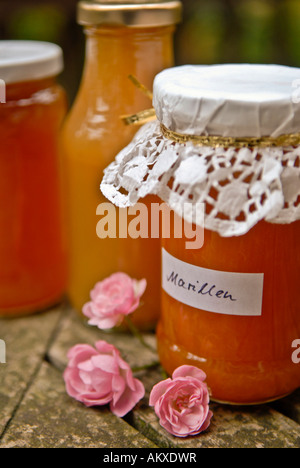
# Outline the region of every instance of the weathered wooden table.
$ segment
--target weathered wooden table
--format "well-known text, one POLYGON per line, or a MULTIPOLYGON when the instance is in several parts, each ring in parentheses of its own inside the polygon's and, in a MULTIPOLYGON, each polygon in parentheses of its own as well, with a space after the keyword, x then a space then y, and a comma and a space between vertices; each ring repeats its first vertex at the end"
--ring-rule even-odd
MULTIPOLYGON (((141 372, 138 377, 142 380, 147 390, 146 398, 128 415, 123 419, 116 418, 107 408, 87 408, 69 397, 66 393, 62 374, 67 362, 66 354, 69 348, 78 343, 88 343, 92 345, 99 339, 104 339, 118 347, 131 366, 138 367, 152 363, 157 357, 141 345, 137 339, 128 334, 104 333, 93 327, 89 327, 65 304, 54 309, 35 316, 10 320, 0 320, 0 338, 6 342, 6 364, 0 364, 0 448, 7 448, 144 448, 264 448, 300 448, 300 391, 281 401, 267 405, 252 407, 235 407, 213 404, 214 417, 208 431, 196 437, 183 439, 175 438, 162 429, 154 412, 148 405, 149 393, 153 385, 162 379, 158 368, 141 372)), ((150 334, 144 337, 155 346, 155 336, 150 334)))

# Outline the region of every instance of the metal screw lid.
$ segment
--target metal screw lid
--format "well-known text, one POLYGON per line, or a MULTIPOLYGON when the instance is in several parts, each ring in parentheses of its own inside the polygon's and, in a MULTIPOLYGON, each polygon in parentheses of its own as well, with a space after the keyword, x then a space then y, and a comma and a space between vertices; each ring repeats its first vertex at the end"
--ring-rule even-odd
POLYGON ((78 2, 78 23, 85 26, 92 25, 110 25, 136 27, 148 27, 165 26, 180 23, 182 15, 182 5, 181 1, 175 0, 133 0, 127 2, 123 0, 86 0, 78 2))

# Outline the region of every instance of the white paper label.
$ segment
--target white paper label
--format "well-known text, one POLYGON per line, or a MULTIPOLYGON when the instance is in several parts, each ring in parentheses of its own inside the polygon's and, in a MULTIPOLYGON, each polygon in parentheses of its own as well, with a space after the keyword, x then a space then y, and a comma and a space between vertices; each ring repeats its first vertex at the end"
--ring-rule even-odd
POLYGON ((232 273, 207 269, 192 265, 177 259, 171 255, 164 249, 162 249, 162 286, 165 292, 175 299, 182 303, 195 308, 211 312, 229 315, 244 316, 262 316, 262 302, 263 294, 264 274, 232 273))

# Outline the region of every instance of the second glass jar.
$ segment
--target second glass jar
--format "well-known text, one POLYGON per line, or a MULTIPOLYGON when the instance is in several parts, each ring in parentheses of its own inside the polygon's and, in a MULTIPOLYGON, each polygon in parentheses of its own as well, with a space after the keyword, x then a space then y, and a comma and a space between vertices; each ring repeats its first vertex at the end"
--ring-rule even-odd
MULTIPOLYGON (((83 78, 77 98, 68 118, 63 133, 63 148, 65 163, 67 210, 69 219, 70 269, 69 297, 72 304, 79 312, 88 300, 90 291, 97 282, 118 271, 122 271, 137 279, 147 278, 148 286, 143 299, 145 305, 133 314, 133 321, 140 329, 149 329, 154 327, 159 315, 160 305, 160 252, 159 239, 129 239, 111 238, 101 239, 97 236, 96 227, 100 218, 96 215, 98 206, 107 201, 100 192, 100 185, 105 167, 112 162, 116 154, 129 143, 137 130, 135 126, 126 127, 121 119, 122 115, 132 114, 151 107, 151 101, 129 80, 128 75, 135 75, 141 83, 151 90, 155 75, 160 71, 173 65, 173 36, 176 23, 180 15, 181 2, 163 2, 164 9, 158 4, 152 4, 153 12, 150 7, 143 11, 145 5, 134 4, 134 16, 125 16, 127 6, 119 5, 120 24, 109 24, 112 20, 108 4, 102 12, 102 2, 94 3, 95 11, 92 2, 83 2, 79 8, 79 22, 85 26, 86 41, 86 58, 83 78), (158 24, 153 24, 155 16, 158 24), (140 17, 137 13, 146 13, 140 17)), ((144 203, 151 203, 151 199, 145 199, 144 203)))

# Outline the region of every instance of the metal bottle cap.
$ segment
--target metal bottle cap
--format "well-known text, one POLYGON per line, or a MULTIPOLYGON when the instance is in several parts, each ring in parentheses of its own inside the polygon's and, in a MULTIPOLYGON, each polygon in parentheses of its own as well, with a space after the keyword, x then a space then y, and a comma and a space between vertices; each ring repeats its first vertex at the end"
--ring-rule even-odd
POLYGON ((182 3, 177 0, 132 0, 127 2, 123 0, 85 0, 78 3, 78 23, 85 26, 92 25, 108 25, 136 27, 150 27, 165 26, 180 23, 182 16, 182 3))

